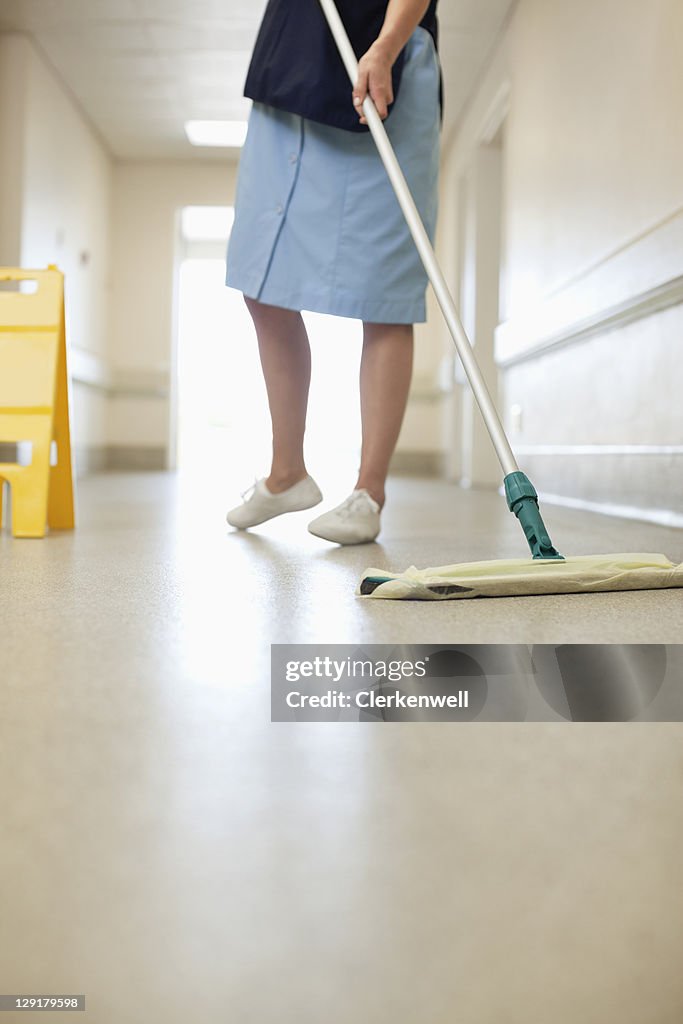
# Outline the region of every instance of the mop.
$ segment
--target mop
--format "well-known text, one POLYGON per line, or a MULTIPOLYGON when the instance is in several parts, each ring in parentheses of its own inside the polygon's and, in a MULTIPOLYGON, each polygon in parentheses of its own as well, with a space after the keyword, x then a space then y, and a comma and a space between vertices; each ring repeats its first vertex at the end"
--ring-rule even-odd
MULTIPOLYGON (((683 586, 683 564, 675 565, 662 554, 634 553, 564 557, 554 547, 542 518, 535 487, 519 467, 461 321, 444 276, 381 119, 369 94, 363 102, 362 110, 445 319, 504 474, 503 485, 508 507, 520 521, 532 558, 489 561, 418 569, 413 566, 401 574, 373 568, 366 569, 357 591, 360 595, 383 598, 440 600, 463 598, 669 588, 683 586)), ((352 85, 357 81, 358 63, 334 0, 319 0, 352 85)))

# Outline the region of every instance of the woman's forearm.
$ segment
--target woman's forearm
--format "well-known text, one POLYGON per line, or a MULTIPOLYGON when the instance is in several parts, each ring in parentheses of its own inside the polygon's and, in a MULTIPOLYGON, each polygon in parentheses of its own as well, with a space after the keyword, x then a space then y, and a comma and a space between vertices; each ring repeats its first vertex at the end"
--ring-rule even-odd
POLYGON ((389 0, 386 14, 382 29, 375 45, 385 51, 387 57, 392 65, 416 28, 424 16, 429 6, 429 0, 389 0))
POLYGON ((370 94, 381 117, 386 118, 389 106, 393 102, 392 67, 398 56, 429 7, 427 0, 389 0, 386 14, 380 34, 359 62, 359 74, 353 90, 353 101, 357 109, 361 125, 367 123, 362 110, 362 105, 366 95, 370 94))

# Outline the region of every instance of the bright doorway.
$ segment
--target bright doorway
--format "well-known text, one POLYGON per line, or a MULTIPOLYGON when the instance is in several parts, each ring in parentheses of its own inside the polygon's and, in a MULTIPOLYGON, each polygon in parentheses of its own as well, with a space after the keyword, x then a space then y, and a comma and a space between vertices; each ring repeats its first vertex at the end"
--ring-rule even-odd
MULTIPOLYGON (((225 287, 225 251, 234 213, 230 207, 187 207, 181 210, 177 275, 176 463, 181 480, 191 480, 194 489, 204 483, 212 490, 217 485, 227 501, 239 498, 240 492, 269 470, 270 424, 254 329, 240 293, 225 287)), ((305 453, 310 469, 331 498, 343 497, 352 487, 360 450, 360 420, 357 379, 362 339, 361 322, 304 312, 312 350, 313 368, 305 453)))

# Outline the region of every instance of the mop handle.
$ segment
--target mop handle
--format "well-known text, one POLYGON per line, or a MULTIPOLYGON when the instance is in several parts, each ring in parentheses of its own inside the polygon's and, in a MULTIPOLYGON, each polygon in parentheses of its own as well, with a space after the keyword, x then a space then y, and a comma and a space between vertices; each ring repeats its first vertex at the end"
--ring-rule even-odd
MULTIPOLYGON (((473 347, 466 334, 444 276, 381 119, 369 94, 363 102, 363 112, 430 281, 432 285, 497 455, 506 476, 519 470, 517 462, 473 352, 473 347)), ((352 84, 356 82, 358 74, 358 64, 346 31, 333 0, 319 0, 352 84)))

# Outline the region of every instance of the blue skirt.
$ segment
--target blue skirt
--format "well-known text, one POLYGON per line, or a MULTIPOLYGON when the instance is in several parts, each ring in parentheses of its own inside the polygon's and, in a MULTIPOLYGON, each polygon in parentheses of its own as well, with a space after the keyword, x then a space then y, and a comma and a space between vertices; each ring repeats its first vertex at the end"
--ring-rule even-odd
MULTIPOLYGON (((234 222, 228 248, 226 284, 266 304, 360 319, 367 322, 402 323, 424 322, 427 278, 371 134, 346 132, 255 102, 239 167, 234 222)), ((433 240, 437 216, 440 127, 438 59, 430 33, 418 26, 408 42, 399 93, 385 126, 429 235, 433 240)))

